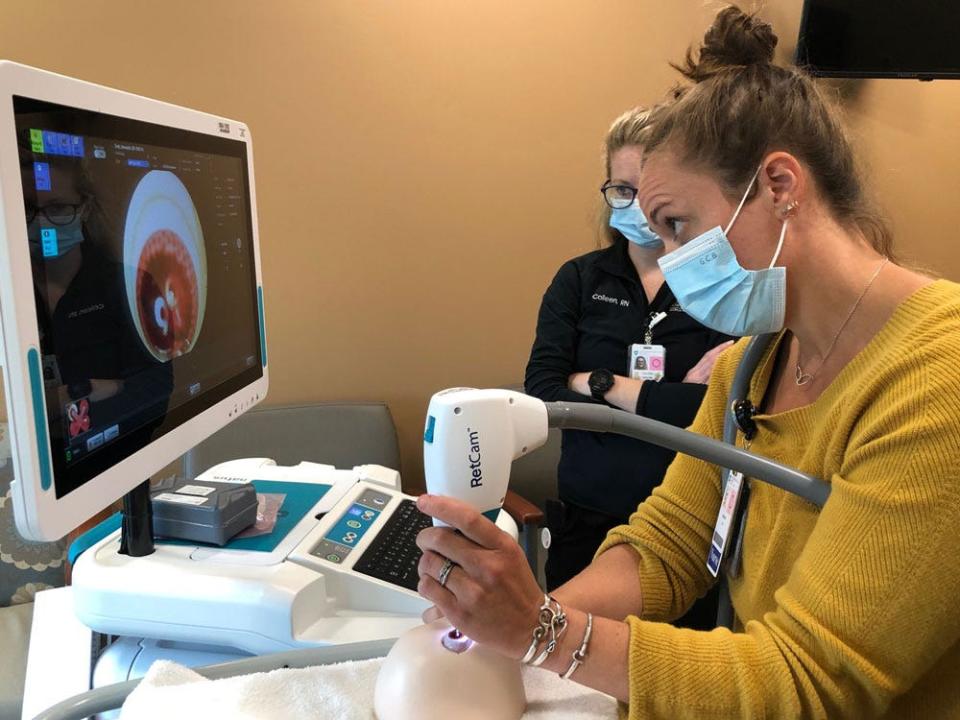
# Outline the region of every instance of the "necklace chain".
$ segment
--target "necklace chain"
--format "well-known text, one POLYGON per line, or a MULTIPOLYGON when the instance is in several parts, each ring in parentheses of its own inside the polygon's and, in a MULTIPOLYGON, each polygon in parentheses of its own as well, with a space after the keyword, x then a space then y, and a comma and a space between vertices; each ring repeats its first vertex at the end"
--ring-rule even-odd
POLYGON ((804 372, 799 361, 799 351, 796 366, 796 375, 795 379, 796 385, 801 386, 807 384, 813 380, 822 368, 835 347, 838 340, 841 334, 860 305, 863 299, 887 262, 890 258, 884 258, 878 266, 858 297, 838 330, 834 336, 828 348, 817 367, 812 373, 808 373, 804 372))

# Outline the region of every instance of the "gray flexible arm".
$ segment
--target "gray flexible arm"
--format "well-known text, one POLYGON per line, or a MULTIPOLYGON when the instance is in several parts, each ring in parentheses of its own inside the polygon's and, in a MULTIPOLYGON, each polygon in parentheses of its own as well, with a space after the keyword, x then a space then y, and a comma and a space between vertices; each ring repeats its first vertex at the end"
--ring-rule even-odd
MULTIPOLYGON (((302 668, 348 661, 362 660, 385 656, 395 641, 388 639, 288 651, 253 657, 194 669, 200 674, 212 680, 259 672, 267 672, 282 668, 302 668)), ((132 680, 95 689, 60 702, 36 716, 35 720, 79 720, 95 714, 121 707, 128 694, 139 684, 140 680, 132 680)))
POLYGON ((635 438, 695 457, 731 470, 739 471, 750 478, 763 481, 793 493, 820 507, 826 502, 830 490, 829 485, 822 480, 711 438, 678 428, 668 424, 605 406, 582 403, 552 402, 546 404, 549 427, 614 433, 635 438))
POLYGON ((767 349, 776 336, 775 334, 765 334, 751 338, 736 371, 727 402, 724 417, 723 439, 727 444, 735 445, 738 430, 732 408, 733 401, 749 398, 750 383, 754 373, 767 349))

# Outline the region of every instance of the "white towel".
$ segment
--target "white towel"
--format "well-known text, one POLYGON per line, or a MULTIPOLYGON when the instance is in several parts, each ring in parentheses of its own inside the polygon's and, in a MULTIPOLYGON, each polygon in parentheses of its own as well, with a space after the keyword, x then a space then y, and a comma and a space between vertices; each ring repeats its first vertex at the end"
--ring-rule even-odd
MULTIPOLYGON (((374 717, 373 700, 377 674, 384 659, 358 661, 300 669, 283 669, 217 680, 208 680, 190 669, 171 661, 159 660, 153 664, 140 684, 131 692, 122 708, 121 720, 180 720, 222 718, 242 720, 302 720, 306 719, 370 720, 374 717)), ((523 667, 523 676, 528 705, 524 720, 609 720, 616 717, 616 704, 612 697, 594 691, 537 668, 523 667)))

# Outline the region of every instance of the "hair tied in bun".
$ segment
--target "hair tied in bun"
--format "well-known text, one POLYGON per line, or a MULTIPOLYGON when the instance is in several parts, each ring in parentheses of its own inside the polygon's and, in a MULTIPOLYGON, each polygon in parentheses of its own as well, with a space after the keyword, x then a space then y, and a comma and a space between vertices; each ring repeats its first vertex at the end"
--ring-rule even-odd
POLYGON ((671 65, 692 82, 700 82, 730 68, 771 64, 778 39, 771 26, 757 17, 754 13, 745 13, 740 8, 731 5, 720 11, 711 26, 706 32, 695 59, 693 49, 688 49, 684 63, 671 65))

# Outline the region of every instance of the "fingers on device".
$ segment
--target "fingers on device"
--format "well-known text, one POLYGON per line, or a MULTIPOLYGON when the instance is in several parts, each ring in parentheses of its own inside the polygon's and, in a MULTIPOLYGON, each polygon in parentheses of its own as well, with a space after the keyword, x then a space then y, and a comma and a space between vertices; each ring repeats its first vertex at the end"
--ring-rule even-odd
MULTIPOLYGON (((494 522, 506 496, 512 461, 542 446, 547 439, 548 421, 546 407, 542 401, 518 392, 506 390, 482 390, 467 388, 454 388, 437 393, 430 399, 424 435, 424 469, 427 493, 452 497, 467 502, 494 522)), ((446 525, 441 521, 434 519, 434 525, 446 525)))

